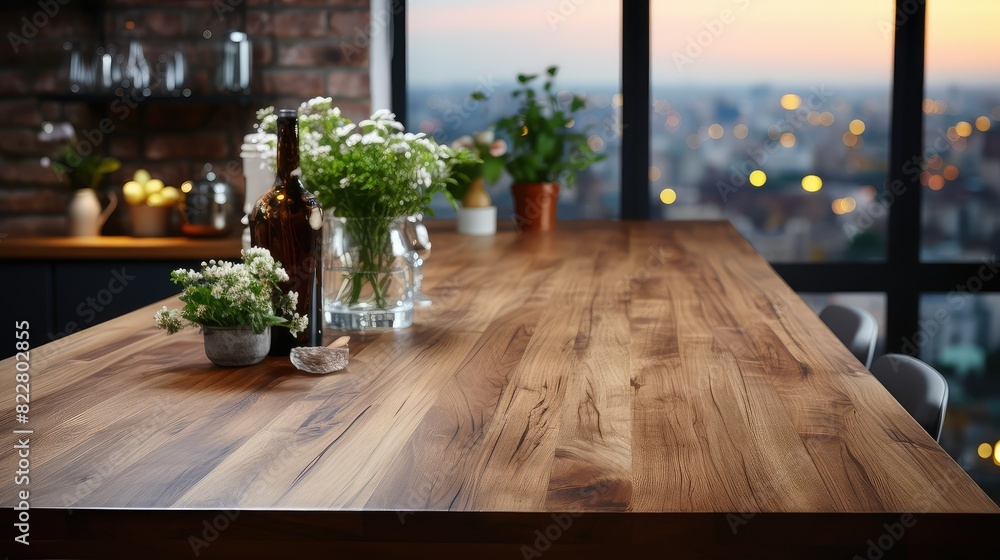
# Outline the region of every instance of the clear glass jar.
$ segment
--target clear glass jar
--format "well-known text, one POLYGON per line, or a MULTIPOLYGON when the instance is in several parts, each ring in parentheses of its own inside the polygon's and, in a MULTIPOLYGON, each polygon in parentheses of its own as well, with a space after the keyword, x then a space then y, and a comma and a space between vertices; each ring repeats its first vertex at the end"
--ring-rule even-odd
POLYGON ((324 323, 326 327, 339 330, 364 330, 388 328, 404 328, 412 325, 413 311, 414 275, 404 229, 406 218, 348 218, 336 217, 328 214, 325 218, 323 251, 324 323))

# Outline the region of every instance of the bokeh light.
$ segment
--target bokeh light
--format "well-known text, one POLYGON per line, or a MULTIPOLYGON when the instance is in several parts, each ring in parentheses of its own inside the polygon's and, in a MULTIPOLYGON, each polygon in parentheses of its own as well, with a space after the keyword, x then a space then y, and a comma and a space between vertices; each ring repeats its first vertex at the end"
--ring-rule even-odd
POLYGON ((670 188, 664 188, 660 193, 660 199, 663 204, 668 205, 673 204, 677 199, 677 192, 670 188))
POLYGON ((848 127, 851 133, 855 135, 861 135, 865 131, 866 127, 865 123, 859 119, 855 119, 850 122, 848 127))
POLYGON ((767 177, 765 173, 761 170, 755 170, 749 174, 749 181, 752 186, 757 187, 762 187, 766 183, 767 177))
POLYGON ((989 443, 984 442, 979 445, 977 451, 980 458, 985 459, 990 458, 993 453, 993 446, 989 443))
POLYGON ((982 132, 986 132, 990 129, 991 125, 990 119, 985 116, 981 116, 976 119, 975 123, 976 129, 982 132))
POLYGON ((794 146, 796 142, 796 138, 794 134, 790 132, 784 132, 780 137, 780 142, 782 146, 786 148, 790 148, 794 146))
POLYGON ((790 111, 795 110, 799 108, 801 104, 801 99, 799 95, 793 94, 786 94, 781 97, 780 102, 781 106, 785 109, 790 111))
POLYGON ((709 137, 716 140, 720 139, 724 134, 724 129, 721 124, 716 123, 709 126, 708 131, 709 137))
POLYGON ((734 136, 739 139, 743 139, 747 137, 749 130, 747 126, 743 124, 738 124, 734 126, 733 132, 734 136))
POLYGON ((820 191, 823 184, 822 180, 819 176, 815 175, 808 175, 802 178, 801 184, 802 188, 806 191, 811 193, 820 191))

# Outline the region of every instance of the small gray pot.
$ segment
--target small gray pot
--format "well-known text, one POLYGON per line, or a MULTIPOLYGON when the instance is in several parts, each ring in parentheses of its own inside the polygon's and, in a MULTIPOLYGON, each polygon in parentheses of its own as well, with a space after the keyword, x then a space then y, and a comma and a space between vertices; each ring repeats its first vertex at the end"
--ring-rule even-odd
POLYGON ((248 366, 261 362, 268 354, 271 342, 270 327, 260 334, 256 334, 250 326, 241 326, 239 327, 205 327, 204 332, 205 351, 208 358, 216 365, 230 367, 248 366))

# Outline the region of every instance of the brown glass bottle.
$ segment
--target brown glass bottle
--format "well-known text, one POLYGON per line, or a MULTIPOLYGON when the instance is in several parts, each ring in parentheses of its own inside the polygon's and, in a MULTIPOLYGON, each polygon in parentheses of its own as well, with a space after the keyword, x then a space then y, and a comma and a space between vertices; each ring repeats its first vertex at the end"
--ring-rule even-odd
POLYGON ((309 318, 308 329, 293 338, 287 328, 279 327, 270 329, 272 338, 270 356, 288 355, 292 347, 321 345, 322 338, 321 242, 322 214, 316 198, 306 190, 301 181, 293 172, 299 167, 299 157, 297 131, 297 112, 293 110, 279 110, 277 122, 277 165, 275 182, 272 188, 257 201, 249 215, 251 245, 269 249, 273 257, 282 264, 290 279, 279 286, 283 292, 294 291, 298 293, 298 313, 309 318))

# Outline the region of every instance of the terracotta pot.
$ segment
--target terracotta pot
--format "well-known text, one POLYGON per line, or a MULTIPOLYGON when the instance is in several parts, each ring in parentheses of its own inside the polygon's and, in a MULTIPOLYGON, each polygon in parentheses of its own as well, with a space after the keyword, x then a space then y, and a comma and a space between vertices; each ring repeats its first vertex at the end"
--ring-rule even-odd
POLYGON ((558 183, 528 183, 511 185, 515 206, 515 218, 518 229, 526 231, 549 231, 555 229, 558 198, 560 188, 558 183))

